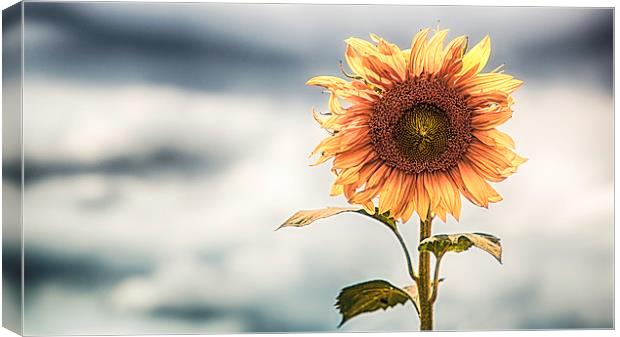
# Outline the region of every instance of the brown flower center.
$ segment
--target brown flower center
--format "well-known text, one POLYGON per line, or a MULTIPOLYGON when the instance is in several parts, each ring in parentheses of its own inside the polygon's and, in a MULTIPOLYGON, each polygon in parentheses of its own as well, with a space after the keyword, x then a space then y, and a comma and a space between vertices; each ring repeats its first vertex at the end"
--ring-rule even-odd
POLYGON ((456 165, 466 151, 472 137, 470 125, 470 111, 461 95, 438 80, 415 79, 402 83, 387 91, 375 105, 370 122, 370 134, 373 147, 377 153, 387 164, 409 173, 431 172, 437 170, 444 170, 456 165))
POLYGON ((433 105, 421 103, 404 112, 399 121, 396 123, 393 134, 396 144, 402 155, 413 161, 417 161, 433 159, 440 155, 447 148, 447 144, 449 131, 449 123, 445 114, 442 110, 433 105))

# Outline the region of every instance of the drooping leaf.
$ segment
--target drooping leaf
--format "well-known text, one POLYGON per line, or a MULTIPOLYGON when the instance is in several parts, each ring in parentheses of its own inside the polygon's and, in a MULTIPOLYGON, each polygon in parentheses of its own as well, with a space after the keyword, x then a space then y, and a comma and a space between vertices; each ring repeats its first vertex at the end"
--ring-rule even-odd
POLYGON ((460 233, 456 234, 443 234, 435 235, 424 240, 419 244, 418 249, 420 251, 431 251, 437 258, 441 258, 446 252, 456 252, 458 253, 467 250, 472 246, 474 246, 487 252, 496 258, 501 264, 502 247, 501 249, 500 239, 492 235, 483 233, 460 233))
POLYGON ((342 320, 338 327, 342 326, 346 322, 352 318, 363 313, 372 312, 381 309, 385 310, 400 304, 404 304, 413 298, 406 291, 395 286, 384 280, 372 280, 347 287, 341 290, 337 298, 336 306, 342 316, 342 320))
POLYGON ((302 227, 310 224, 317 220, 339 214, 345 212, 353 212, 365 215, 381 222, 393 230, 397 229, 396 221, 390 217, 388 213, 382 214, 378 214, 378 210, 373 215, 358 207, 328 207, 323 209, 307 210, 302 210, 297 212, 287 220, 275 230, 285 227, 302 227))
POLYGON ((317 220, 328 217, 345 212, 356 212, 360 210, 359 208, 349 207, 328 207, 323 209, 309 210, 302 210, 297 212, 289 218, 281 225, 277 229, 285 227, 302 227, 310 224, 317 220))

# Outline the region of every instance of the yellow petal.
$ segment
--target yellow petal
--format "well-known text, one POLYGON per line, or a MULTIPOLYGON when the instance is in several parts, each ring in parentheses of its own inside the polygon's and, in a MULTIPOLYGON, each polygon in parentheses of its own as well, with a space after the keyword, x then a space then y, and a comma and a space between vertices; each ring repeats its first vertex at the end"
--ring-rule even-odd
POLYGON ((318 124, 323 128, 329 130, 337 130, 341 128, 341 126, 338 122, 338 116, 334 116, 330 114, 326 115, 324 115, 320 113, 313 109, 312 110, 313 117, 318 124))
POLYGON ((463 60, 463 67, 461 71, 461 75, 467 72, 471 69, 476 69, 475 72, 476 73, 480 72, 486 65, 488 61, 490 55, 491 49, 491 43, 490 38, 487 34, 480 42, 464 55, 463 60))
POLYGON ((370 101, 374 101, 379 97, 374 93, 362 82, 357 81, 349 82, 337 77, 331 76, 317 76, 308 80, 305 85, 307 85, 324 87, 332 93, 352 102, 352 103, 370 101), (357 87, 360 83, 363 87, 357 87))
MULTIPOLYGON (((502 88, 508 87, 512 87, 513 76, 503 73, 480 73, 473 77, 460 83, 457 87, 464 92, 469 93, 487 92, 497 90, 503 91, 502 88)), ((518 82, 522 82, 517 80, 518 82)))
POLYGON ((335 88, 347 85, 349 83, 348 82, 340 78, 332 76, 315 76, 307 81, 305 85, 317 86, 321 86, 329 89, 330 88, 335 87, 335 88))
POLYGON ((343 193, 343 186, 334 183, 331 188, 330 192, 330 196, 335 196, 339 195, 343 193))
POLYGON ((330 96, 328 104, 329 108, 331 112, 338 115, 342 115, 346 113, 346 110, 343 108, 338 99, 338 96, 332 93, 330 96))
POLYGON ((375 213, 375 206, 372 200, 369 200, 369 201, 363 204, 362 205, 363 209, 368 213, 371 215, 374 215, 375 213))

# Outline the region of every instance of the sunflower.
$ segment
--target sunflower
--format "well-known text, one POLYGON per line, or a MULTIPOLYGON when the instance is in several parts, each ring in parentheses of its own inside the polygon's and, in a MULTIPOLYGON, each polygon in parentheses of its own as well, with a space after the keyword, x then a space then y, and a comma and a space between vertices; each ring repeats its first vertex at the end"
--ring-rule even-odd
POLYGON ((459 36, 443 47, 448 30, 436 30, 429 38, 430 29, 423 29, 413 38, 410 49, 404 50, 373 34, 370 35, 372 42, 356 38, 347 39, 345 58, 352 73, 342 72, 347 79, 330 76, 318 76, 309 80, 306 84, 324 87, 329 93, 329 113, 322 114, 312 111, 319 125, 329 132, 329 136, 319 143, 311 155, 321 154, 315 164, 319 164, 333 158, 332 172, 336 175, 330 194, 334 196, 344 194, 349 203, 362 206, 369 213, 389 213, 390 217, 405 222, 416 212, 422 219, 436 215, 445 222, 447 213, 459 220, 461 205, 461 194, 477 206, 485 207, 503 199, 488 182, 500 182, 513 173, 527 159, 515 154, 513 138, 495 128, 511 118, 513 101, 511 94, 523 83, 498 69, 486 73, 482 72, 490 56, 490 39, 487 35, 467 53, 467 36, 459 36))

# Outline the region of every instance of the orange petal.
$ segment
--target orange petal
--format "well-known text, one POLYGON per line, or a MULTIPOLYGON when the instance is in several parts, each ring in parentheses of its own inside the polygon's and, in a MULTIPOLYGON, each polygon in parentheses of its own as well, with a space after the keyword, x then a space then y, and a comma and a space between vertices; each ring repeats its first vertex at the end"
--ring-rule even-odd
POLYGON ((484 92, 470 93, 469 97, 465 100, 468 106, 474 109, 485 109, 497 107, 502 108, 510 107, 512 99, 510 95, 502 91, 494 90, 495 91, 484 92))
POLYGON ((363 190, 357 191, 348 199, 351 203, 362 204, 366 203, 372 200, 378 195, 380 190, 382 186, 381 184, 374 186, 370 186, 366 185, 363 190))
POLYGON ((390 208, 391 212, 396 214, 399 210, 398 208, 402 193, 403 193, 404 185, 403 185, 405 173, 399 170, 394 170, 394 173, 392 173, 391 177, 393 180, 391 187, 392 188, 391 195, 389 202, 392 206, 390 208))
POLYGON ((446 209, 443 208, 443 207, 439 207, 434 211, 439 218, 445 223, 447 219, 446 216, 446 209))
POLYGON ((401 172, 399 180, 399 190, 397 194, 390 214, 396 219, 402 219, 403 212, 404 214, 408 204, 411 201, 407 199, 407 191, 408 187, 407 182, 407 178, 408 174, 401 172))
POLYGON ((359 171, 362 165, 361 165, 353 167, 344 169, 339 172, 335 181, 335 184, 343 185, 347 184, 351 184, 359 180, 359 171))
POLYGON ((438 31, 433 35, 428 43, 427 50, 426 49, 425 68, 426 72, 433 74, 437 73, 441 68, 443 60, 443 45, 445 38, 448 33, 448 29, 438 31))
POLYGON ((449 75, 456 74, 460 72, 462 65, 462 58, 466 49, 468 40, 466 36, 461 36, 456 38, 450 42, 446 49, 443 57, 443 61, 438 76, 443 77, 449 75))
POLYGON ((382 165, 371 175, 367 182, 367 186, 372 187, 378 186, 380 184, 391 174, 392 168, 386 165, 382 165))
POLYGON ((360 174, 359 178, 362 183, 366 183, 371 175, 384 163, 380 160, 376 160, 374 161, 369 161, 365 162, 361 169, 359 170, 360 174))
POLYGON ((339 169, 344 169, 353 167, 361 164, 368 158, 370 154, 374 154, 374 151, 371 146, 366 146, 358 150, 342 152, 336 155, 334 161, 333 167, 339 169))
POLYGON ((453 216, 458 222, 460 216, 461 204, 461 198, 458 185, 449 173, 444 173, 443 177, 445 180, 445 184, 443 190, 445 197, 449 198, 449 202, 445 204, 447 204, 448 209, 453 216))
POLYGON ((359 102, 374 101, 378 99, 377 93, 375 93, 366 86, 362 88, 356 86, 357 83, 364 83, 355 81, 349 82, 337 77, 331 76, 316 76, 307 81, 305 85, 318 86, 324 87, 332 93, 352 102, 359 102))
POLYGON ((403 223, 407 222, 413 214, 415 207, 415 202, 413 193, 414 185, 414 180, 410 175, 405 175, 403 183, 403 191, 402 195, 401 200, 403 204, 402 209, 399 215, 403 223))
POLYGON ((312 108, 312 113, 313 117, 318 124, 323 128, 327 130, 337 130, 341 128, 342 127, 340 123, 339 122, 339 117, 330 114, 326 115, 324 115, 320 113, 313 109, 312 108))
POLYGON ((427 44, 426 40, 430 29, 428 28, 422 30, 416 34, 412 41, 409 63, 408 64, 408 73, 411 78, 418 77, 422 72, 424 68, 425 59, 426 55, 426 48, 427 44))
POLYGON ((490 167, 496 168, 498 172, 509 167, 513 166, 511 161, 515 158, 516 154, 511 150, 505 147, 490 147, 477 140, 475 140, 470 143, 470 147, 468 151, 468 156, 473 158, 474 157, 478 160, 485 161, 485 164, 490 167))
POLYGON ((369 78, 369 82, 384 90, 388 90, 393 87, 396 82, 396 75, 389 66, 382 62, 380 58, 375 55, 369 55, 362 59, 362 63, 364 67, 372 71, 378 77, 374 78, 369 78))
POLYGON ((422 220, 427 218, 428 213, 430 205, 430 202, 428 194, 424 184, 424 179, 421 175, 425 174, 423 173, 417 177, 416 182, 416 209, 418 214, 422 220))
POLYGON ((427 173, 423 175, 424 182, 427 192, 429 196, 430 204, 430 209, 432 210, 436 209, 439 205, 441 200, 441 192, 439 188, 436 184, 436 178, 434 173, 427 173))
POLYGON ((394 44, 388 42, 381 38, 377 38, 376 40, 377 44, 377 49, 380 54, 383 55, 386 62, 392 68, 394 72, 397 76, 396 81, 401 82, 406 79, 406 60, 403 55, 399 47, 394 44))
POLYGON ((333 136, 331 136, 324 139, 319 143, 311 153, 310 156, 311 157, 318 153, 323 153, 325 152, 329 154, 334 154, 339 149, 340 145, 340 137, 337 135, 333 136))
POLYGON ((390 66, 384 63, 377 55, 379 54, 375 47, 370 43, 361 39, 354 38, 350 38, 344 41, 347 43, 347 48, 345 54, 345 58, 349 66, 354 72, 356 75, 360 76, 366 81, 382 89, 389 89, 392 85, 392 81, 390 80, 389 71, 390 66))
POLYGON ((465 156, 471 164, 472 168, 474 168, 478 175, 489 181, 496 182, 502 182, 507 176, 502 175, 502 170, 491 164, 486 160, 482 157, 474 155, 469 153, 465 156))
POLYGON ((472 201, 479 206, 488 207, 489 195, 488 195, 486 186, 488 185, 476 172, 467 161, 461 160, 458 164, 458 166, 461 176, 463 182, 465 187, 471 195, 473 199, 472 201))
POLYGON ((457 89, 462 91, 467 94, 475 93, 480 92, 485 92, 497 90, 503 91, 502 88, 506 87, 512 87, 513 76, 507 74, 501 73, 481 73, 460 83, 457 87, 457 89))
POLYGON ((505 147, 513 149, 515 148, 515 144, 513 139, 509 135, 494 128, 486 130, 481 130, 475 129, 471 132, 476 138, 486 145, 494 147, 505 147))
POLYGON ((452 203, 450 211, 454 218, 458 221, 460 217, 461 207, 462 207, 460 194, 459 191, 460 191, 467 197, 470 193, 466 191, 462 181, 458 167, 453 168, 453 169, 446 172, 445 177, 449 183, 445 186, 450 188, 450 192, 453 194, 452 203))
POLYGON ((374 82, 375 74, 371 74, 369 70, 365 68, 362 64, 362 57, 357 53, 353 47, 349 44, 346 49, 345 54, 345 59, 349 67, 354 73, 354 75, 361 76, 365 80, 370 80, 374 82))
POLYGON ((392 210, 400 189, 400 172, 397 170, 393 170, 389 177, 386 180, 384 187, 381 192, 379 199, 379 212, 382 214, 388 211, 392 210))
POLYGON ((471 116, 470 121, 473 128, 481 130, 489 130, 497 127, 503 124, 512 117, 512 111, 509 107, 508 109, 504 109, 494 112, 484 113, 480 113, 474 112, 471 116))
POLYGON ((502 201, 503 199, 497 192, 493 187, 488 184, 484 187, 487 189, 487 193, 489 197, 489 202, 496 203, 502 201))
POLYGON ((366 124, 355 128, 350 127, 345 129, 337 134, 340 138, 339 146, 337 150, 339 152, 350 152, 352 149, 357 148, 364 147, 370 143, 369 128, 366 124))

